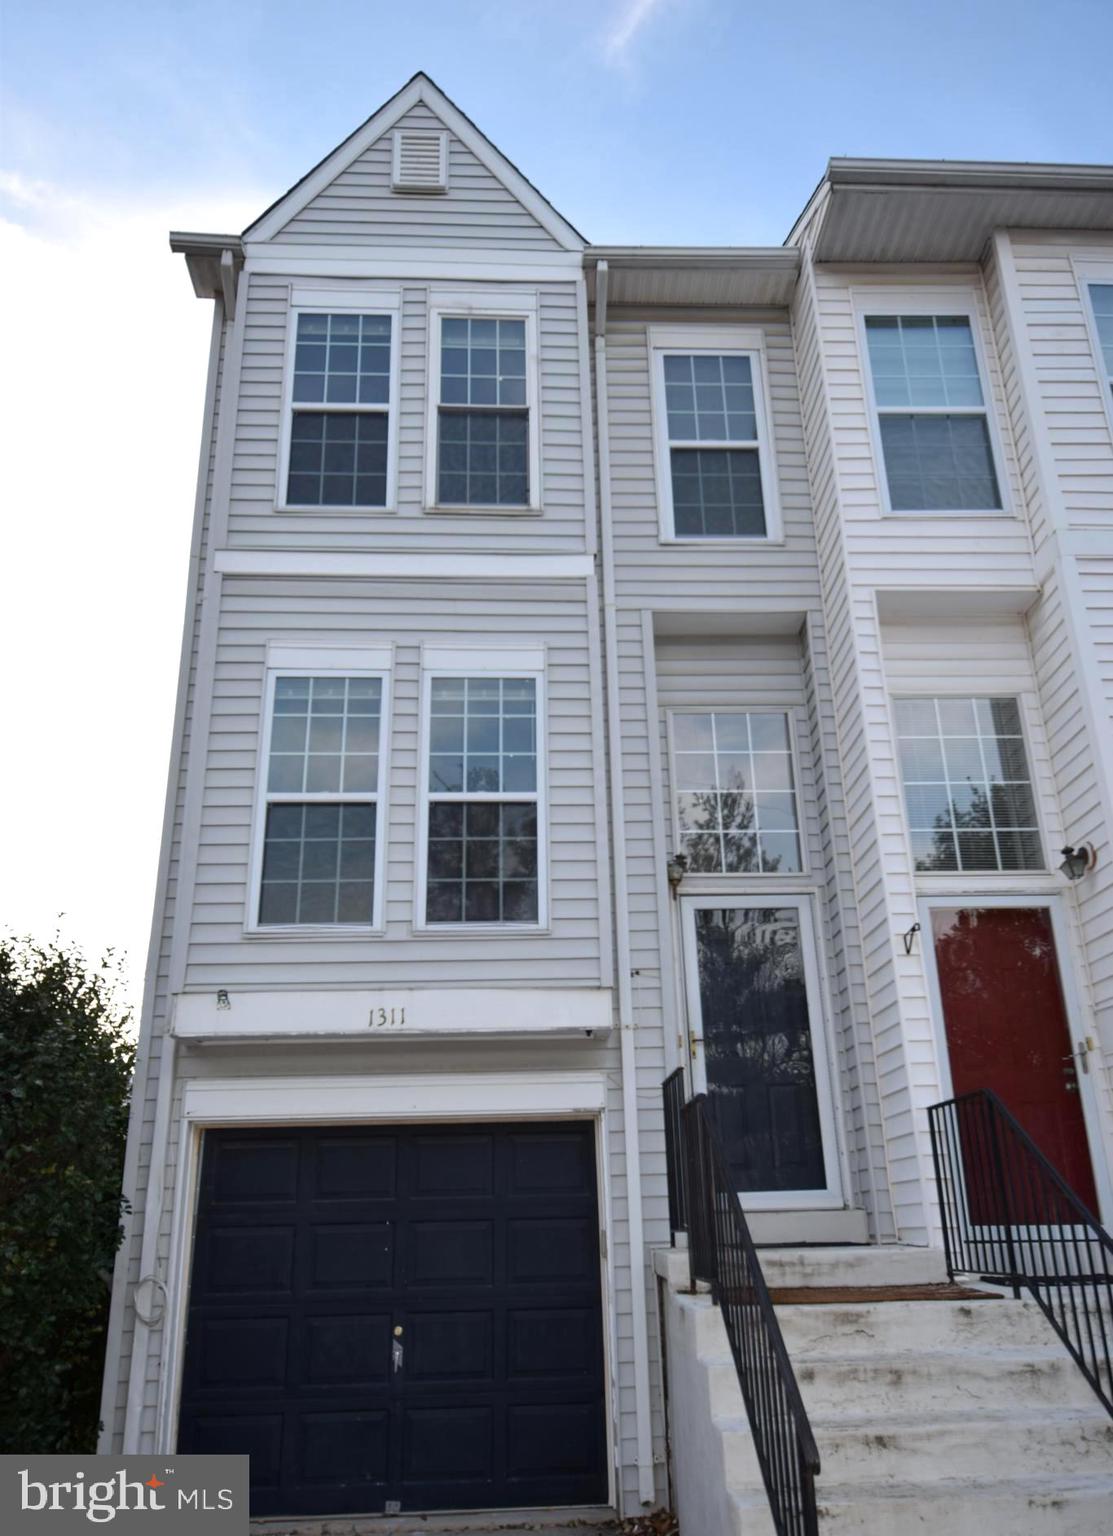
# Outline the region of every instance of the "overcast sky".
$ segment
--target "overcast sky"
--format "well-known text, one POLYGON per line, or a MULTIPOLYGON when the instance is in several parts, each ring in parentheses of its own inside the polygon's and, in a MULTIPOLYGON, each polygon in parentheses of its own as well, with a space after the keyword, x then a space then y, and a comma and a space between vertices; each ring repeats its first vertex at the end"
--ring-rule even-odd
POLYGON ((167 229, 239 230, 418 70, 424 68, 590 240, 620 243, 779 243, 833 154, 1113 162, 1113 4, 1110 0, 800 1, 772 6, 741 0, 350 0, 0 0, 0 257, 8 288, 0 394, 4 458, 0 617, 4 685, 0 926, 45 937, 57 927, 95 954, 109 946, 128 952, 130 994, 137 1003, 145 961, 179 648, 211 306, 193 299, 183 262, 166 250, 167 229))

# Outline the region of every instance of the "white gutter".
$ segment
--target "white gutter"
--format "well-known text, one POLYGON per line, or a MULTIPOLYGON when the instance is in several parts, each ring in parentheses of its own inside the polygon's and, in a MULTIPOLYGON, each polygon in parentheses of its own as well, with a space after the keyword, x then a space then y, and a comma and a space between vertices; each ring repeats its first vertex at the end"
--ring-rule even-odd
POLYGON ((607 723, 616 928, 617 982, 623 1109, 623 1133, 628 1213, 638 1484, 642 1505, 653 1504, 656 1494, 651 1422, 647 1300, 647 1282, 637 1100, 635 1020, 632 993, 628 892, 617 648, 605 334, 608 267, 605 259, 597 265, 595 360, 606 688, 607 692, 607 723))

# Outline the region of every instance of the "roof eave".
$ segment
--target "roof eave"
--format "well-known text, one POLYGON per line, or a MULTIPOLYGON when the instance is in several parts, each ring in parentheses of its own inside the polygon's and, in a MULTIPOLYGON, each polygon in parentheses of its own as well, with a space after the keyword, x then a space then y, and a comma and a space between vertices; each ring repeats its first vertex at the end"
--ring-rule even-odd
POLYGON ((197 297, 204 298, 228 297, 228 264, 223 261, 226 251, 231 256, 231 274, 234 281, 242 269, 244 258, 243 244, 240 235, 171 231, 168 237, 171 251, 185 256, 187 268, 197 297))

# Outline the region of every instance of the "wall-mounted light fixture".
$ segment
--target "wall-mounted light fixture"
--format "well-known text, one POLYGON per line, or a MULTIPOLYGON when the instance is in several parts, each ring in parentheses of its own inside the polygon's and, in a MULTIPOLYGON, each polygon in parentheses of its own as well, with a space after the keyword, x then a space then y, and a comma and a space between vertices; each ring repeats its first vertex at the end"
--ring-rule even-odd
POLYGON ((1075 846, 1067 846, 1060 850, 1063 856, 1059 869, 1066 878, 1073 882, 1082 879, 1096 864, 1096 851, 1092 844, 1086 843, 1075 846))
POLYGON ((231 1004, 228 989, 221 988, 216 991, 216 1006, 218 1010, 223 1011, 230 1010, 231 1004))
POLYGON ((688 870, 688 857, 683 854, 676 854, 667 861, 666 870, 669 887, 674 897, 678 894, 679 888, 688 870))

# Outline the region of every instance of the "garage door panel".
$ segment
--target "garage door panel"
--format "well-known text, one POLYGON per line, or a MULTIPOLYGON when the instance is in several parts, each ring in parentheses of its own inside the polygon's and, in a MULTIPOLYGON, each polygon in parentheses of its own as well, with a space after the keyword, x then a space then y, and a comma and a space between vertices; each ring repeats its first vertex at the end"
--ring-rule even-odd
POLYGON ((589 1377, 596 1373, 600 1346, 598 1313, 587 1307, 574 1307, 514 1310, 508 1317, 507 1374, 511 1380, 531 1380, 539 1377, 569 1379, 589 1377))
POLYGON ((492 1221, 456 1221, 446 1220, 415 1220, 408 1227, 408 1249, 405 1282, 415 1287, 488 1286, 493 1282, 494 1262, 494 1225, 492 1221))
POLYGON ((315 1201, 342 1200, 393 1200, 397 1191, 397 1147, 393 1137, 372 1140, 349 1134, 321 1135, 311 1146, 307 1172, 309 1197, 315 1201))
POLYGON ((509 1223, 508 1281, 511 1285, 532 1284, 552 1285, 556 1281, 590 1281, 597 1268, 597 1234, 594 1222, 586 1217, 548 1219, 512 1218, 509 1223))
POLYGON ((302 1331, 305 1344, 305 1364, 302 1380, 309 1387, 350 1386, 357 1384, 386 1384, 390 1370, 391 1314, 369 1315, 335 1315, 306 1317, 302 1331))
POLYGON ((412 1194, 418 1198, 490 1197, 494 1191, 494 1142, 489 1135, 421 1135, 415 1136, 412 1194))
POLYGON ((211 1167, 211 1189, 207 1192, 209 1204, 216 1207, 248 1202, 256 1206, 264 1202, 293 1202, 297 1195, 298 1161, 298 1143, 291 1138, 254 1141, 230 1137, 221 1142, 211 1167))
POLYGON ((213 1229, 208 1234, 204 1252, 200 1258, 209 1295, 241 1296, 245 1293, 289 1294, 293 1285, 296 1230, 293 1225, 256 1227, 237 1224, 213 1229))
POLYGON ((197 1373, 194 1385, 199 1393, 231 1388, 240 1393, 254 1390, 283 1388, 286 1380, 290 1320, 284 1317, 247 1318, 238 1317, 210 1317, 201 1322, 196 1340, 197 1373))
POLYGON ((608 1493, 594 1130, 588 1122, 470 1127, 351 1127, 205 1133, 180 1417, 182 1450, 248 1451, 252 1458, 252 1510, 257 1515, 323 1516, 383 1511, 387 1502, 415 1510, 604 1502, 608 1493))
POLYGON ((316 1225, 311 1228, 308 1242, 309 1262, 305 1285, 311 1291, 342 1289, 366 1290, 385 1289, 392 1285, 394 1260, 394 1230, 392 1222, 316 1225))

